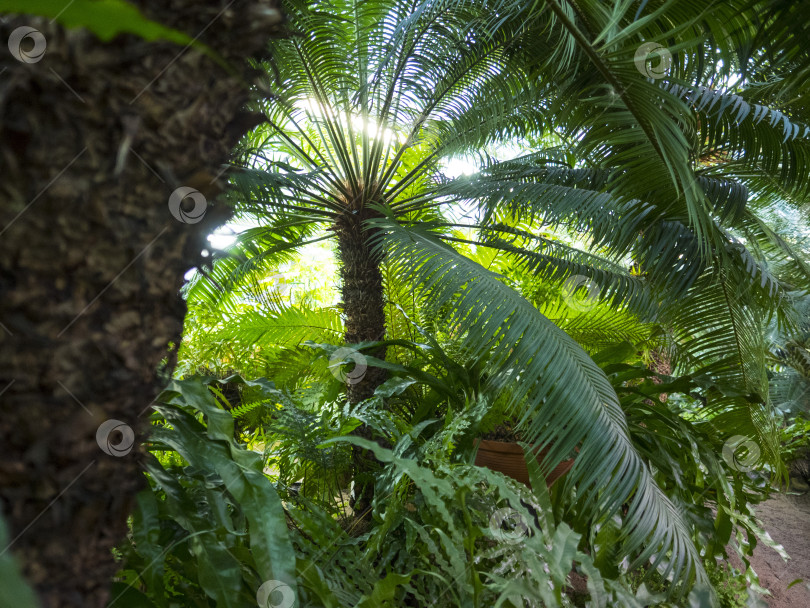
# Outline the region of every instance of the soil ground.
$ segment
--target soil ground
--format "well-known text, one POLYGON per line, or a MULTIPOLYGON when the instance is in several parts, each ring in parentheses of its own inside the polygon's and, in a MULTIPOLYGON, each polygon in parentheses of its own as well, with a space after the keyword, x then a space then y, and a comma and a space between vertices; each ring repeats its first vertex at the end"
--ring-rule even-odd
POLYGON ((772 596, 764 598, 770 608, 810 608, 810 491, 801 495, 789 494, 778 495, 762 504, 756 509, 756 513, 775 542, 781 544, 791 558, 787 563, 772 549, 761 543, 757 545, 750 563, 759 577, 762 586, 770 590, 772 596), (787 590, 787 586, 798 578, 804 580, 787 590))

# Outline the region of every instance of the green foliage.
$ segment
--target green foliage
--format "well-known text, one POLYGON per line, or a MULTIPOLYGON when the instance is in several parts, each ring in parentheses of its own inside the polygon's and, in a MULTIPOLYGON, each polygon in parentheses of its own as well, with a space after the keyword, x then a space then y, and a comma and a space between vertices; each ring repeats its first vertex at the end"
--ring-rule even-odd
POLYGON ((674 578, 664 565, 648 559, 640 547, 630 552, 646 564, 641 570, 624 570, 620 542, 632 514, 626 507, 609 519, 594 522, 573 485, 558 483, 549 495, 538 464, 528 457, 533 491, 499 474, 470 465, 471 442, 487 403, 469 399, 482 385, 468 374, 474 367, 440 370, 437 361, 448 356, 434 345, 430 357, 396 369, 374 398, 356 407, 322 404, 311 410, 265 381, 193 379, 173 382, 158 401, 150 455, 146 462, 150 488, 139 495, 113 605, 136 605, 135 600, 155 604, 254 606, 256 592, 265 580, 281 580, 295 590, 301 606, 379 606, 426 605, 440 597, 444 606, 571 606, 568 578, 572 571, 586 578, 590 606, 734 606, 744 588, 740 575, 715 566, 715 557, 726 557, 725 546, 734 543, 734 530, 748 534, 743 559, 763 536, 747 506, 762 491, 716 456, 718 438, 711 433, 710 422, 690 422, 678 407, 658 398, 661 391, 697 399, 702 388, 687 377, 656 385, 645 367, 613 363, 617 350, 598 355, 628 417, 630 436, 639 453, 652 465, 657 484, 675 505, 687 510, 686 527, 689 537, 707 549, 702 557, 718 596, 698 585, 681 600, 671 599, 674 578), (233 412, 217 396, 222 386, 236 382, 282 407, 262 427, 263 456, 237 443, 233 412), (381 463, 370 520, 354 516, 339 494, 349 480, 335 478, 350 444, 372 450, 381 463), (431 390, 440 391, 449 406, 445 417, 405 426, 386 406, 386 402, 424 398, 431 390), (390 448, 350 435, 360 421, 372 425, 390 448), (716 517, 702 504, 716 505, 716 517))
POLYGON ((5 547, 0 557, 0 606, 13 606, 23 608, 38 608, 39 604, 32 590, 22 577, 15 559, 9 552, 10 541, 6 524, 0 513, 0 546, 5 547))
POLYGON ((670 565, 678 579, 703 581, 703 575, 694 546, 688 538, 676 510, 653 482, 645 465, 626 438, 627 431, 615 391, 599 368, 573 340, 489 272, 424 233, 418 233, 412 228, 408 233, 394 225, 380 222, 378 226, 390 232, 386 239, 391 246, 389 254, 426 294, 432 306, 439 308, 452 299, 455 305, 447 323, 461 327, 465 333, 464 346, 475 358, 488 352, 490 379, 483 391, 489 394, 509 393, 511 409, 532 445, 551 446, 547 467, 554 467, 579 445, 580 453, 565 483, 580 485, 583 504, 598 518, 610 518, 626 500, 631 502, 630 516, 640 523, 619 537, 630 553, 646 545, 639 559, 644 560, 655 554, 660 557, 671 550, 674 555, 670 565))
POLYGON ((781 430, 781 437, 782 453, 784 461, 788 463, 803 457, 807 457, 810 453, 810 422, 799 415, 788 424, 781 430))
MULTIPOLYGON (((403 591, 419 605, 427 605, 433 600, 443 605, 520 606, 526 601, 531 605, 561 606, 568 573, 575 564, 591 573, 590 583, 594 589, 604 589, 605 583, 593 567, 587 555, 577 550, 579 536, 564 524, 555 527, 548 511, 524 488, 498 474, 468 465, 433 464, 429 469, 416 459, 395 456, 402 447, 387 450, 364 440, 352 438, 352 442, 372 450, 382 462, 389 464, 390 475, 378 492, 388 489, 382 520, 367 534, 369 546, 381 551, 384 564, 392 568, 410 568, 403 591), (514 527, 501 519, 505 515, 518 524, 514 527)), ((336 558, 341 559, 349 552, 339 545, 336 558)), ((346 586, 345 577, 339 577, 334 584, 346 586)), ((365 556, 359 552, 353 558, 362 561, 365 556)))
POLYGON ((763 535, 750 507, 769 493, 764 478, 744 475, 722 457, 727 441, 738 435, 752 439, 762 457, 756 465, 777 478, 784 475, 779 420, 773 411, 786 364, 801 377, 801 299, 810 289, 810 255, 801 232, 776 219, 781 211, 806 209, 810 155, 807 107, 795 101, 796 70, 810 69, 791 37, 796 14, 769 1, 727 2, 699 12, 691 1, 626 3, 548 0, 542 4, 334 0, 323 4, 288 2, 290 27, 305 35, 271 41, 265 68, 276 94, 254 105, 268 120, 242 141, 229 197, 238 215, 255 223, 195 277, 185 292, 191 309, 181 375, 206 367, 222 377, 234 369, 253 377, 267 374, 284 392, 269 409, 249 401, 231 408, 243 436, 261 443, 282 492, 301 482, 288 517, 307 534, 294 537, 303 589, 325 605, 392 603, 406 587, 419 604, 462 575, 467 582, 452 600, 463 605, 506 600, 493 592, 493 569, 458 573, 454 558, 479 556, 480 524, 468 510, 479 494, 468 470, 473 434, 505 417, 515 418, 530 444, 551 449, 540 474, 576 451, 575 466, 552 493, 549 508, 557 526, 567 526, 600 575, 615 604, 653 603, 651 589, 611 587, 624 574, 618 565, 624 557, 662 583, 667 599, 695 607, 713 601, 704 567, 732 547, 745 560, 763 535), (371 400, 346 407, 328 367, 340 341, 346 304, 278 297, 268 281, 308 248, 330 239, 359 218, 372 218, 356 226, 376 248, 385 285, 387 340, 350 345, 390 376, 371 400), (347 522, 342 475, 349 449, 341 439, 361 422, 374 430, 383 445, 371 448, 381 461, 373 523, 347 522), (664 40, 675 57, 665 79, 652 78, 632 59, 642 44, 664 40), (477 157, 480 171, 466 178, 443 175, 443 163, 457 154, 477 157), (317 546, 341 538, 340 570, 320 566, 317 546), (396 537, 382 539, 375 529, 402 533, 412 562, 400 555, 396 537), (772 345, 773 325, 781 337, 779 350, 772 345), (385 361, 369 355, 385 346, 385 361))
MULTIPOLYGON (((771 226, 774 206, 788 204, 773 193, 777 183, 784 197, 800 199, 808 172, 806 110, 794 104, 786 109, 776 82, 764 100, 758 80, 769 70, 749 45, 758 38, 754 5, 731 2, 698 19, 687 3, 616 5, 609 19, 602 2, 548 2, 541 7, 502 0, 483 7, 467 2, 416 5, 390 0, 377 2, 334 2, 318 8, 295 2, 288 7, 291 27, 311 35, 271 42, 272 62, 261 65, 284 85, 274 99, 255 105, 269 120, 241 143, 243 170, 234 173, 231 197, 237 212, 256 221, 188 290, 191 304, 222 311, 211 343, 234 349, 233 359, 253 359, 283 324, 275 310, 234 310, 234 301, 258 280, 308 245, 333 237, 336 225, 347 217, 385 215, 405 232, 382 229, 380 247, 393 306, 387 311, 391 338, 406 337, 401 309, 414 316, 427 305, 407 289, 426 270, 413 267, 401 277, 388 261, 409 235, 414 249, 424 246, 426 233, 472 258, 484 249, 502 255, 513 284, 554 323, 591 352, 625 339, 651 349, 663 341, 679 374, 701 373, 719 388, 706 408, 710 416, 724 416, 724 427, 756 439, 764 462, 778 473, 782 468, 766 373, 766 324, 773 318, 781 326, 795 326, 794 293, 810 288, 807 253, 771 226), (595 283, 599 305, 587 314, 573 314, 539 297, 578 277, 595 283), (647 78, 631 58, 642 43, 661 39, 679 53, 665 81, 647 78), (441 161, 458 154, 480 154, 483 167, 475 176, 447 179, 441 161), (731 91, 723 89, 734 69, 752 69, 731 91), (505 144, 519 151, 505 161, 497 153, 505 144)), ((522 315, 514 309, 490 320, 489 336, 515 333, 504 326, 522 315)), ((464 286, 464 272, 446 274, 447 285, 464 286)), ((571 345, 551 331, 553 348, 565 350, 571 345)), ((299 324, 313 335, 324 323, 299 324)), ((474 319, 469 310, 458 310, 456 317, 474 319)), ((416 256, 421 260, 434 254, 423 248, 416 256)), ((444 308, 458 306, 448 294, 444 308)), ((441 324, 453 317, 442 310, 441 324)), ((303 336, 291 330, 291 342, 303 336)))
POLYGON ((137 35, 146 40, 156 40, 161 39, 183 45, 199 44, 186 34, 164 26, 144 17, 137 7, 123 0, 76 0, 66 3, 60 0, 0 0, 0 12, 35 14, 50 18, 69 28, 85 27, 102 39, 106 41, 119 34, 130 33, 137 35))
MULTIPOLYGON (((628 593, 617 583, 602 580, 587 554, 577 549, 580 537, 566 525, 553 523, 548 496, 536 498, 527 489, 495 473, 465 464, 449 464, 447 451, 429 449, 430 465, 415 451, 417 434, 403 435, 391 451, 352 437, 335 437, 320 449, 329 450, 329 443, 348 441, 372 449, 386 466, 378 484, 374 519, 369 529, 359 535, 356 526, 365 524, 361 519, 346 528, 318 503, 302 495, 289 495, 283 504, 262 472, 259 456, 234 443, 231 413, 217 407, 207 380, 175 381, 159 399, 151 450, 174 450, 183 460, 183 465, 165 468, 151 455, 146 463, 151 488, 140 494, 133 514, 131 543, 124 550, 125 562, 112 606, 125 606, 137 596, 157 606, 182 605, 252 606, 263 579, 282 580, 292 588, 302 606, 399 606, 414 601, 421 605, 441 597, 442 605, 507 606, 539 605, 562 606, 567 575, 574 565, 589 574, 589 584, 594 591, 628 593), (509 511, 504 527, 492 523, 500 508, 509 511)), ((303 450, 300 459, 319 458, 303 450)))
POLYGON ((707 569, 714 588, 717 592, 719 601, 720 608, 746 608, 748 605, 748 594, 746 582, 740 572, 724 563, 717 563, 707 569))
MULTIPOLYGON (((133 589, 145 591, 156 606, 168 606, 182 598, 183 605, 208 606, 208 597, 219 606, 246 606, 255 603, 256 592, 265 580, 281 581, 296 590, 295 565, 283 508, 274 487, 263 473, 262 457, 236 442, 233 417, 217 401, 207 382, 196 380, 173 381, 157 400, 155 420, 160 423, 152 429, 152 450, 174 452, 183 462, 166 467, 151 454, 145 462, 151 488, 139 494, 132 521, 132 543, 126 550, 126 566, 121 575, 133 589)), ((259 381, 251 384, 272 392, 272 385, 259 381)), ((129 589, 120 592, 123 607, 129 589)))
POLYGON ((351 470, 350 452, 345 446, 333 445, 324 448, 323 442, 349 432, 358 425, 345 418, 337 407, 330 408, 326 403, 313 412, 293 402, 278 410, 272 424, 264 426, 265 458, 269 469, 277 472, 278 485, 289 488, 298 482, 300 495, 313 499, 339 516, 345 517, 346 506, 341 492, 348 486, 351 470))
MULTIPOLYGON (((746 582, 741 573, 723 563, 707 562, 706 569, 713 588, 716 593, 717 608, 748 608, 748 594, 746 582)), ((644 598, 644 605, 657 608, 677 608, 671 603, 663 600, 663 592, 667 586, 667 581, 655 571, 651 575, 642 571, 631 571, 626 576, 628 586, 636 592, 636 598, 644 598)), ((685 606, 699 608, 704 605, 696 593, 685 606)))
POLYGON ((776 405, 789 418, 810 414, 810 297, 798 298, 796 307, 799 314, 799 320, 796 327, 784 328, 772 327, 772 338, 769 355, 770 371, 769 377, 771 394, 776 405))
MULTIPOLYGON (((762 477, 751 476, 731 465, 724 453, 724 442, 728 439, 729 431, 719 428, 713 420, 694 417, 687 406, 691 403, 704 401, 715 388, 702 386, 690 377, 662 378, 640 365, 609 363, 608 352, 595 357, 606 364, 604 368, 616 388, 627 417, 633 443, 654 472, 656 482, 672 501, 684 510, 695 544, 703 548, 701 557, 709 572, 713 587, 719 581, 715 560, 728 561, 730 548, 746 565, 758 541, 772 544, 754 514, 753 507, 768 497, 772 491, 769 485, 762 477)), ((604 530, 594 537, 594 543, 603 546, 604 556, 597 550, 595 561, 616 568, 615 550, 604 530)), ((755 588, 759 584, 755 574, 749 570, 749 581, 755 588)), ((619 527, 623 524, 623 518, 618 518, 619 527)))

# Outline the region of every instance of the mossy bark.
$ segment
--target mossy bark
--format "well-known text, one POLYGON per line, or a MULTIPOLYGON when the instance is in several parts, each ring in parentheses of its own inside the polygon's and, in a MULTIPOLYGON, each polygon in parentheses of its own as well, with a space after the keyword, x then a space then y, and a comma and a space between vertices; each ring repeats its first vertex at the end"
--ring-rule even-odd
MULTIPOLYGON (((281 26, 281 15, 274 0, 214 1, 144 0, 135 3, 150 18, 184 31, 218 51, 233 68, 229 73, 197 50, 122 34, 105 44, 83 29, 67 31, 45 19, 18 15, 0 22, 2 45, 20 25, 38 29, 48 44, 41 62, 22 63, 8 53, 0 53, 0 425, 0 506, 13 540, 6 549, 15 557, 46 608, 75 606, 98 608, 108 605, 111 578, 117 569, 112 550, 126 535, 126 520, 143 477, 138 461, 150 404, 163 385, 157 370, 171 371, 175 356, 168 345, 179 342, 185 306, 178 293, 186 271, 201 262, 206 235, 230 216, 228 210, 214 201, 223 184, 219 174, 237 140, 256 120, 242 112, 254 74, 244 60, 260 51, 281 26), (194 187, 208 199, 202 220, 183 223, 173 218, 168 206, 169 195, 180 186, 194 187), (98 429, 107 420, 119 420, 137 439, 131 451, 117 457, 104 452, 97 438, 98 429)), ((114 447, 128 436, 116 431, 107 438, 114 447)))
MULTIPOLYGON (((345 316, 345 342, 350 345, 383 340, 385 336, 385 302, 382 275, 380 271, 381 257, 373 248, 373 234, 364 221, 375 216, 374 212, 366 207, 348 212, 336 222, 340 262, 342 303, 345 316)), ((352 453, 354 490, 351 504, 357 514, 367 513, 373 498, 375 474, 380 465, 369 451, 354 446, 352 453)), ((375 391, 386 379, 386 370, 368 366, 358 378, 349 378, 347 382, 347 394, 350 403, 356 404, 373 396, 375 391)), ((369 439, 373 438, 372 430, 364 424, 354 432, 355 436, 369 439)), ((385 359, 386 348, 381 347, 364 353, 379 359, 385 359)))

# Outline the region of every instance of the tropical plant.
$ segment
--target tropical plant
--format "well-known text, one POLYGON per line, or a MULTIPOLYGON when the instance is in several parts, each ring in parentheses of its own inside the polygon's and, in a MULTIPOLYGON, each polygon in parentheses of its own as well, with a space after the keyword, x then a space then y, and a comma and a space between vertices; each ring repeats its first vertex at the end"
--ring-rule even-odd
MULTIPOLYGON (((233 174, 232 202, 240 214, 254 216, 259 226, 247 232, 189 287, 189 301, 218 305, 223 323, 249 346, 257 340, 238 330, 251 322, 235 312, 251 284, 308 244, 334 238, 339 264, 344 341, 378 361, 386 359, 386 323, 396 328, 400 313, 386 309, 386 297, 412 285, 415 306, 457 337, 467 359, 486 359, 485 395, 508 395, 507 409, 517 417, 532 445, 552 445, 551 463, 581 448, 569 481, 577 485, 592 517, 605 521, 629 502, 625 552, 661 558, 669 551, 677 580, 706 579, 678 509, 664 496, 632 441, 616 390, 580 345, 497 275, 461 252, 465 246, 503 251, 523 273, 553 283, 582 277, 598 285, 600 303, 643 323, 659 323, 673 364, 707 385, 703 413, 720 421, 721 440, 733 434, 755 437, 766 460, 779 472, 779 434, 771 413, 766 372, 765 320, 795 326, 793 298, 810 285, 806 261, 757 213, 779 204, 801 206, 808 187, 806 108, 783 96, 797 85, 792 76, 763 84, 764 75, 807 66, 789 35, 792 7, 772 2, 729 2, 706 13, 689 2, 616 3, 547 1, 540 3, 386 2, 289 3, 290 25, 304 35, 270 43, 272 60, 263 64, 275 93, 260 108, 267 120, 242 143, 243 168, 233 174), (484 168, 471 178, 450 179, 442 174, 442 160, 461 154, 480 155, 484 168), (642 52, 655 40, 665 41, 676 57, 664 74, 642 52), (764 28, 791 51, 786 59, 760 36, 764 28), (578 235, 573 245, 550 237, 552 228, 578 235), (517 159, 499 160, 510 142, 525 150, 517 159), (762 28, 758 16, 765 8, 778 10, 762 28)), ((347 382, 349 402, 356 405, 371 397, 387 376, 382 366, 370 366, 359 382, 347 382)), ((271 311, 267 326, 299 311, 271 311)))
MULTIPOLYGON (((454 435, 466 427, 457 420, 424 441, 418 428, 396 437, 393 451, 356 437, 336 435, 332 442, 361 443, 387 465, 377 482, 378 503, 372 526, 362 529, 331 517, 323 502, 291 492, 262 473, 262 456, 236 441, 233 413, 220 398, 219 382, 208 377, 174 381, 159 398, 152 420, 155 425, 146 470, 151 486, 139 494, 131 521, 131 536, 121 549, 122 568, 113 587, 112 607, 147 605, 234 606, 277 605, 263 589, 275 589, 302 606, 450 606, 570 606, 568 580, 572 568, 586 577, 588 592, 594 606, 624 605, 642 608, 655 599, 641 590, 636 594, 617 578, 604 578, 590 556, 579 548, 581 535, 556 519, 546 490, 532 492, 499 474, 464 463, 450 463, 454 435)), ((269 382, 247 382, 267 400, 276 401, 280 394, 269 382)), ((474 422, 475 406, 460 413, 467 423, 474 422)), ((534 482, 541 480, 537 463, 528 461, 534 482)), ((695 590, 690 596, 695 602, 705 592, 695 590)))
POLYGON ((790 417, 810 413, 810 300, 804 299, 798 309, 801 315, 799 324, 792 332, 786 331, 778 332, 775 327, 776 338, 770 346, 770 355, 769 362, 771 366, 770 383, 773 400, 784 413, 790 417))
MULTIPOLYGON (((295 590, 295 562, 280 498, 264 474, 262 456, 246 449, 236 441, 233 415, 217 401, 217 381, 192 379, 172 382, 158 398, 151 436, 152 454, 147 455, 146 468, 152 487, 139 493, 132 517, 132 544, 124 550, 127 566, 120 574, 120 581, 113 586, 111 606, 130 606, 140 597, 145 600, 140 586, 157 606, 168 606, 179 600, 190 606, 208 606, 209 596, 219 606, 247 606, 255 603, 256 591, 264 580, 280 580, 295 590)), ((259 389, 264 399, 276 397, 279 393, 267 382, 258 381, 246 383, 259 389)))
MULTIPOLYGON (((158 399, 146 468, 151 487, 140 494, 133 514, 131 540, 122 547, 122 569, 113 588, 114 606, 174 604, 250 606, 268 581, 289 590, 302 606, 376 606, 429 605, 431 600, 445 606, 581 606, 582 596, 569 587, 571 572, 583 578, 590 606, 733 606, 742 583, 717 571, 715 558, 727 558, 726 547, 734 546, 745 564, 758 539, 773 544, 758 525, 749 508, 765 491, 716 455, 720 450, 711 421, 689 421, 678 411, 677 398, 701 399, 702 388, 687 377, 656 384, 629 343, 594 355, 620 396, 634 443, 653 468, 658 486, 687 513, 687 533, 705 549, 700 560, 710 566, 710 581, 721 586, 716 605, 706 587, 695 588, 685 600, 672 600, 672 577, 660 559, 626 561, 617 542, 633 518, 627 506, 608 520, 594 524, 575 484, 560 483, 547 495, 538 463, 527 457, 533 492, 498 473, 470 466, 472 440, 488 407, 480 376, 481 362, 457 363, 421 328, 426 344, 389 341, 417 353, 408 366, 368 358, 393 374, 368 401, 329 411, 323 400, 332 397, 322 390, 319 403, 306 403, 263 380, 192 378, 173 382, 158 399), (377 477, 372 519, 354 518, 335 505, 337 485, 305 483, 295 490, 290 482, 306 470, 327 481, 336 449, 347 457, 346 442, 372 450, 384 465, 377 477), (236 422, 247 405, 251 412, 263 407, 274 413, 246 435, 236 422), (390 450, 350 434, 362 422, 394 446, 390 450), (229 385, 242 386, 239 408, 224 398, 229 385), (411 412, 412 425, 403 424, 398 410, 411 412)), ((328 356, 338 347, 309 344, 311 357, 328 356)), ((748 585, 758 589, 756 574, 747 568, 748 585)))

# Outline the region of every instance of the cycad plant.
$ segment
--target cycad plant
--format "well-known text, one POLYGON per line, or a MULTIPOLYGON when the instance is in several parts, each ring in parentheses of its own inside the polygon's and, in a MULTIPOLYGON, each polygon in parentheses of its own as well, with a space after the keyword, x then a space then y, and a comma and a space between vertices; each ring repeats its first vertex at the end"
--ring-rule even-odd
MULTIPOLYGON (((395 324, 398 311, 386 308, 385 294, 410 288, 419 307, 458 337, 469 356, 488 360, 486 392, 508 395, 511 409, 532 444, 551 445, 550 468, 579 446, 579 454, 567 480, 596 518, 607 518, 627 504, 624 551, 667 561, 679 581, 705 576, 677 508, 661 493, 631 442, 615 390, 580 345, 497 275, 463 254, 461 245, 502 250, 526 274, 556 283, 580 277, 597 284, 600 303, 667 328, 674 364, 696 372, 710 388, 707 412, 723 418, 725 431, 757 437, 765 457, 777 463, 776 433, 769 416, 763 323, 771 317, 790 325, 792 294, 810 285, 804 259, 756 213, 777 203, 802 206, 808 185, 806 107, 783 94, 800 86, 787 72, 809 65, 790 35, 796 9, 778 2, 724 2, 707 11, 690 1, 622 2, 411 2, 387 1, 288 3, 290 38, 270 43, 270 60, 263 64, 272 93, 260 108, 267 120, 242 143, 244 167, 232 174, 234 204, 239 212, 258 218, 259 227, 249 230, 189 288, 190 300, 213 302, 227 312, 249 285, 311 242, 336 239, 345 342, 380 361, 386 358, 386 324, 395 324), (463 154, 476 156, 483 170, 473 176, 451 179, 441 174, 444 159, 463 154), (578 246, 550 237, 552 227, 576 234, 578 246), (763 28, 784 47, 785 55, 763 45, 763 28), (514 146, 524 151, 516 158, 497 160, 514 146), (768 9, 775 17, 759 22, 768 9)), ((372 366, 345 387, 352 404, 370 397, 385 378, 384 369, 372 366)), ((239 320, 226 316, 225 325, 239 327, 239 320)))

